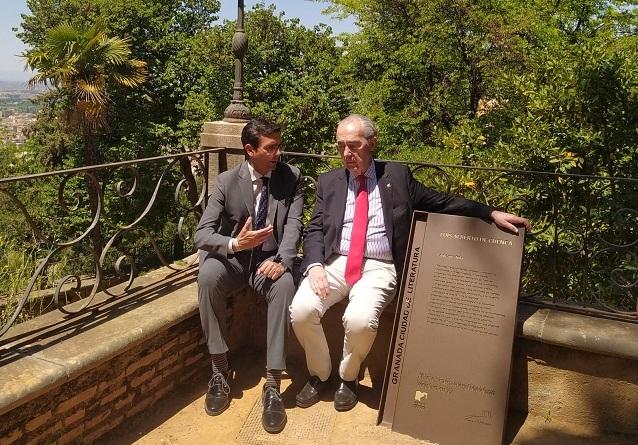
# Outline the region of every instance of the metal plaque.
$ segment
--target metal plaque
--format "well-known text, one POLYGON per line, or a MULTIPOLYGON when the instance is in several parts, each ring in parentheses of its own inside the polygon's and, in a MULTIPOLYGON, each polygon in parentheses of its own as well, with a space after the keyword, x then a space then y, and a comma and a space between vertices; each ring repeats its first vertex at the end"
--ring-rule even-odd
POLYGON ((443 445, 493 445, 502 443, 507 413, 512 352, 525 230, 519 227, 519 235, 510 234, 481 219, 431 213, 415 212, 401 285, 379 413, 379 422, 395 431, 443 445))

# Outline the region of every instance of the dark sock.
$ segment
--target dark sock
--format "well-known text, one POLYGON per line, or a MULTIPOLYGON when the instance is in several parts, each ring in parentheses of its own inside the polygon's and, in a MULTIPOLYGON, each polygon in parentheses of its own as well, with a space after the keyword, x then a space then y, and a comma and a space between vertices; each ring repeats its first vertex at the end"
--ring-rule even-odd
POLYGON ((221 354, 212 354, 212 363, 213 373, 221 372, 223 373, 227 373, 229 369, 226 352, 221 354))
POLYGON ((266 381, 264 387, 270 386, 274 387, 278 390, 280 390, 281 378, 282 374, 282 370, 267 369, 266 374, 266 381))

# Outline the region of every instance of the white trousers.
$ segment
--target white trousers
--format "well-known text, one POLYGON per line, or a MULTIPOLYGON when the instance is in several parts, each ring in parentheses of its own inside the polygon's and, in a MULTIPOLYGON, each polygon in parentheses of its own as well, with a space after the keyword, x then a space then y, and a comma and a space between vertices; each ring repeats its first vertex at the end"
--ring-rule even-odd
POLYGON ((351 287, 346 283, 344 276, 347 257, 340 255, 332 255, 325 265, 330 291, 328 297, 322 300, 312 291, 307 277, 302 281, 290 307, 291 320, 294 331, 305 352, 308 370, 311 376, 316 376, 325 381, 331 375, 331 361, 327 342, 321 323, 321 318, 330 307, 348 296, 349 302, 342 318, 345 333, 342 358, 339 369, 339 375, 343 380, 352 381, 357 379, 361 364, 367 355, 375 339, 381 313, 393 298, 396 292, 396 272, 393 263, 370 259, 365 259, 361 279, 351 287))

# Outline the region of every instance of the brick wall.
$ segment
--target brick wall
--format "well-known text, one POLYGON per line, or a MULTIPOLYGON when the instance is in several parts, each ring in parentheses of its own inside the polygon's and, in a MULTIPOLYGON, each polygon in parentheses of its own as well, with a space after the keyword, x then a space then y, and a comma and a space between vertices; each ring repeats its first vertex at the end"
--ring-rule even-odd
POLYGON ((47 444, 90 443, 122 422, 154 404, 176 386, 188 381, 194 374, 209 368, 210 364, 204 344, 199 318, 197 314, 112 359, 21 406, 0 416, 0 445, 19 444, 47 444))

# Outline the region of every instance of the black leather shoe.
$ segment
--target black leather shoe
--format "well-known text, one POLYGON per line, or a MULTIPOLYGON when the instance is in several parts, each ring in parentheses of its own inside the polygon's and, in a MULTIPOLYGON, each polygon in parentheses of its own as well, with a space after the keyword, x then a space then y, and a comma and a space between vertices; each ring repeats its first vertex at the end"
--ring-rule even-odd
POLYGON ((265 430, 270 433, 278 433, 282 431, 287 421, 287 417, 282 398, 278 389, 273 386, 265 386, 263 390, 262 399, 263 406, 262 425, 265 430))
POLYGON ((337 411, 347 411, 351 409, 356 405, 358 400, 357 393, 358 381, 347 381, 340 379, 340 383, 335 393, 334 400, 334 406, 337 411))
POLYGON ((227 382, 229 376, 229 372, 215 372, 208 384, 209 388, 205 398, 205 410, 208 415, 215 416, 220 414, 227 409, 230 403, 230 398, 229 396, 230 388, 227 382))
POLYGON ((312 406, 320 400, 320 394, 325 388, 328 384, 329 379, 325 381, 321 381, 319 377, 315 376, 311 376, 305 385, 301 390, 296 396, 296 404, 298 407, 305 408, 312 406))

